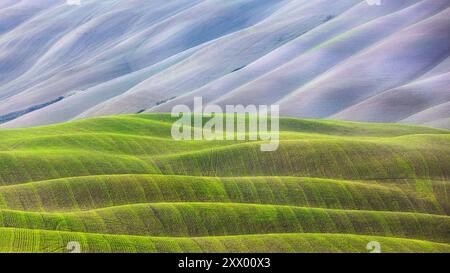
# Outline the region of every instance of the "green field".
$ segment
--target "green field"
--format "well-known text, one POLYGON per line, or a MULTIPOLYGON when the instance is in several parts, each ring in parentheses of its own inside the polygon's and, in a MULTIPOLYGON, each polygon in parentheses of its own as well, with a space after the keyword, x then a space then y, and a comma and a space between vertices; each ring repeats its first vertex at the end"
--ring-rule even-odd
POLYGON ((260 152, 261 142, 241 141, 174 141, 171 136, 172 117, 164 114, 104 117, 42 127, 0 131, 0 252, 68 252, 68 242, 80 242, 82 252, 369 252, 365 246, 372 241, 380 242, 383 252, 450 252, 450 131, 431 128, 393 124, 372 124, 281 118, 280 123, 280 148, 274 152, 260 152))

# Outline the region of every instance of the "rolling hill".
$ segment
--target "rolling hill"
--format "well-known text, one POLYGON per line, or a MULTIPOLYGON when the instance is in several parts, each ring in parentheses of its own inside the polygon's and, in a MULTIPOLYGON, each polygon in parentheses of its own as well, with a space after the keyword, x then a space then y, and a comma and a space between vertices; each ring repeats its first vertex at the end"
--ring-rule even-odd
POLYGON ((279 104, 283 115, 304 118, 344 120, 370 122, 393 122, 424 125, 450 129, 449 65, 450 41, 450 2, 446 0, 383 0, 381 5, 369 5, 366 0, 228 0, 131 0, 82 0, 79 6, 67 5, 65 0, 7 0, 0 3, 0 128, 14 128, 53 124, 91 117, 146 112, 168 112, 177 104, 192 105, 194 96, 201 96, 206 104, 279 104))
POLYGON ((173 120, 168 114, 143 114, 94 118, 49 126, 0 131, 0 252, 68 252, 67 244, 78 241, 83 252, 368 252, 366 245, 372 241, 380 242, 383 252, 450 252, 450 130, 407 125, 376 124, 284 118, 280 120, 280 148, 275 152, 260 152, 259 142, 241 141, 176 141, 169 135, 173 120))

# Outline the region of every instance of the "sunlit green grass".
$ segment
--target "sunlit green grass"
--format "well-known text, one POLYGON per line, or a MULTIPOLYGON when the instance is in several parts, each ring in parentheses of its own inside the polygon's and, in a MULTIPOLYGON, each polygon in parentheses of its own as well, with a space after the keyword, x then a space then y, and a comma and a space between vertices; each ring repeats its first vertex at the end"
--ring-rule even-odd
MULTIPOLYGON (((262 204, 269 204, 338 209, 416 212, 439 214, 448 215, 449 204, 443 199, 433 193, 428 197, 414 190, 415 185, 420 181, 411 181, 394 186, 368 181, 354 181, 293 177, 238 177, 228 178, 159 175, 105 175, 103 176, 89 176, 51 180, 0 187, 0 209, 51 212, 81 211, 129 204, 169 202, 208 202, 262 204)), ((431 186, 436 188, 436 194, 444 190, 445 183, 441 181, 427 181, 431 186)))
POLYGON ((307 120, 284 118, 280 120, 280 148, 274 152, 260 152, 261 142, 241 141, 174 141, 170 133, 174 118, 164 114, 96 118, 43 127, 0 131, 0 252, 66 252, 66 240, 80 240, 86 252, 332 252, 367 252, 364 246, 376 236, 387 252, 449 252, 450 236, 449 214, 450 210, 450 131, 414 126, 307 120))
POLYGON ((416 213, 363 211, 307 208, 270 205, 236 204, 232 203, 185 203, 168 203, 138 204, 119 206, 83 212, 55 213, 43 213, 0 210, 0 227, 8 227, 62 231, 71 231, 93 233, 122 234, 148 236, 179 237, 217 236, 251 234, 292 233, 345 233, 419 239, 447 243, 450 239, 450 217, 416 213))
POLYGON ((206 252, 221 253, 239 253, 246 252, 279 253, 301 252, 306 253, 339 253, 343 252, 362 253, 367 253, 367 243, 374 241, 380 243, 382 252, 386 253, 393 252, 417 253, 450 252, 450 245, 417 240, 387 237, 365 236, 346 234, 280 234, 198 237, 185 238, 163 237, 153 237, 67 232, 60 232, 40 230, 12 229, 0 229, 0 252, 40 252, 51 253, 55 252, 64 253, 70 252, 74 249, 66 246, 71 242, 80 243, 80 252, 97 253, 125 253, 166 253, 170 252, 179 253, 202 253, 206 252))

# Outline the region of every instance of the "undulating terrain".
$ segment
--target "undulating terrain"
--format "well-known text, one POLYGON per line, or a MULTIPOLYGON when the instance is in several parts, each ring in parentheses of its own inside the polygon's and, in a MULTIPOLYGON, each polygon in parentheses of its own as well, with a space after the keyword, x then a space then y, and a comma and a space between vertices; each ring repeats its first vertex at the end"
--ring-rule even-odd
POLYGON ((372 241, 380 242, 382 252, 450 252, 450 131, 417 126, 324 121, 284 118, 280 120, 280 148, 275 152, 260 152, 260 142, 240 141, 173 141, 170 131, 174 119, 164 114, 142 114, 96 118, 42 127, 0 131, 0 252, 67 252, 68 242, 80 242, 82 252, 368 252, 366 245, 372 241))
POLYGON ((376 1, 350 0, 80 0, 80 5, 69 5, 67 0, 0 0, 0 252, 71 252, 78 243, 82 252, 368 252, 367 245, 379 244, 382 252, 450 252, 450 0, 381 0, 379 5, 373 5, 376 1), (204 105, 279 105, 280 113, 280 147, 274 152, 261 152, 261 141, 238 141, 174 140, 170 131, 175 120, 168 113, 177 105, 193 106, 194 97, 202 97, 204 105))
POLYGON ((450 0, 381 0, 381 5, 370 5, 364 0, 150 0, 81 0, 81 5, 68 5, 65 0, 2 0, 0 4, 0 122, 5 129, 57 123, 88 117, 145 112, 167 112, 176 104, 192 104, 193 96, 202 96, 205 103, 226 104, 279 104, 282 114, 302 118, 334 119, 375 122, 393 122, 417 124, 450 129, 450 0))

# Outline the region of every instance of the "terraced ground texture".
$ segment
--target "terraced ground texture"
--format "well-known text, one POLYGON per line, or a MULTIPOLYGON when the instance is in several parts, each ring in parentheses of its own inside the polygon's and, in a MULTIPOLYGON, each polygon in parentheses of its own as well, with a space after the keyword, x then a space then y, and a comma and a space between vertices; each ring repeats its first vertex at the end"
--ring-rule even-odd
POLYGON ((16 128, 59 123, 89 117, 146 112, 169 112, 175 104, 192 104, 194 95, 203 97, 205 104, 231 105, 240 104, 279 104, 282 115, 305 118, 417 124, 450 129, 450 0, 381 0, 381 5, 369 5, 367 0, 110 0, 82 0, 79 6, 67 5, 67 0, 2 0, 0 4, 0 124, 4 128, 16 128))
POLYGON ((71 242, 79 242, 82 252, 368 252, 366 245, 373 241, 380 243, 382 252, 450 252, 450 131, 416 126, 307 120, 284 118, 280 119, 281 137, 279 150, 272 152, 260 152, 260 141, 175 141, 170 134, 173 119, 167 114, 142 114, 96 118, 43 127, 0 131, 0 252, 69 252, 71 242))

